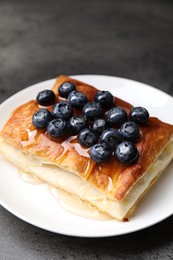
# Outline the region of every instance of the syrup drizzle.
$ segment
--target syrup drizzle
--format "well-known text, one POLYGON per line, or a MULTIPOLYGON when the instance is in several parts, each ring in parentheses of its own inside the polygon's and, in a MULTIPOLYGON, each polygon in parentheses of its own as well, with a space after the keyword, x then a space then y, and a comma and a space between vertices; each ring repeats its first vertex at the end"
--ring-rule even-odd
POLYGON ((27 129, 27 140, 21 141, 21 143, 23 147, 24 148, 32 144, 34 140, 35 139, 37 134, 37 130, 36 129, 32 131, 29 130, 31 129, 27 129))
POLYGON ((89 148, 85 148, 81 147, 81 146, 77 140, 77 137, 76 136, 72 136, 70 137, 64 141, 61 145, 63 146, 65 151, 69 150, 73 148, 77 151, 79 155, 89 158, 90 158, 89 153, 89 148))
MULTIPOLYGON (((112 219, 110 216, 104 213, 99 212, 96 208, 97 207, 92 206, 88 203, 83 201, 74 195, 60 189, 54 187, 50 185, 48 185, 48 189, 51 195, 56 199, 58 203, 64 210, 81 217, 98 220, 108 220, 112 219)), ((35 175, 27 173, 19 169, 19 175, 22 181, 33 185, 44 184, 46 183, 35 176, 35 175)))
POLYGON ((49 188, 50 192, 55 198, 58 202, 61 207, 65 210, 69 212, 78 216, 87 218, 91 219, 102 220, 109 220, 112 218, 106 214, 100 212, 95 208, 97 207, 92 206, 88 203, 83 201, 77 197, 64 191, 51 186, 49 188))
POLYGON ((46 182, 44 182, 40 179, 34 175, 32 174, 27 173, 24 171, 20 169, 18 171, 19 175, 22 180, 23 181, 27 183, 34 184, 43 184, 46 182))

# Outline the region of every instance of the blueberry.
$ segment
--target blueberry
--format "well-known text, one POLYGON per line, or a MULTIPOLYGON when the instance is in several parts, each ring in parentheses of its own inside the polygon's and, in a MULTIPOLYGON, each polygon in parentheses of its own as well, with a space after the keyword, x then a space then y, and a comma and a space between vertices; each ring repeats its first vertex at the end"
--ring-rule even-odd
POLYGON ((68 104, 70 103, 64 102, 58 102, 60 103, 56 103, 53 107, 52 112, 53 117, 56 118, 63 118, 61 119, 68 120, 72 115, 72 109, 70 105, 68 104))
POLYGON ((78 140, 80 144, 86 147, 90 147, 96 143, 98 139, 98 137, 97 133, 96 133, 92 130, 88 128, 84 128, 86 129, 81 130, 79 134, 78 135, 78 140))
POLYGON ((50 111, 46 109, 41 109, 37 110, 33 115, 32 118, 32 122, 35 127, 39 129, 46 129, 47 126, 50 120, 51 122, 52 118, 52 115, 50 111))
POLYGON ((129 119, 134 122, 139 123, 146 123, 149 117, 149 113, 148 113, 147 109, 146 109, 143 107, 135 107, 133 108, 132 108, 129 114, 129 119))
POLYGON ((108 91, 99 91, 95 96, 95 98, 94 98, 96 102, 101 103, 99 104, 103 106, 101 107, 109 107, 113 104, 114 100, 114 98, 112 94, 108 91))
POLYGON ((90 149, 90 156, 94 162, 95 161, 97 163, 101 163, 107 161, 111 155, 111 153, 112 153, 110 148, 107 144, 103 143, 101 144, 97 144, 93 145, 90 149))
POLYGON ((84 115, 89 119, 99 118, 102 114, 102 108, 100 104, 96 102, 88 102, 88 103, 84 105, 83 110, 84 115))
POLYGON ((37 95, 36 99, 38 104, 42 106, 49 106, 53 104, 55 102, 56 98, 56 97, 53 91, 51 90, 47 90, 49 89, 41 91, 37 94, 37 95))
POLYGON ((68 95, 68 99, 71 106, 75 108, 80 109, 88 102, 88 100, 87 96, 83 93, 79 91, 73 91, 68 95))
POLYGON ((60 96, 63 97, 67 98, 70 92, 74 91, 75 89, 76 91, 76 87, 73 83, 69 82, 65 82, 63 83, 59 86, 58 91, 60 96))
POLYGON ((121 162, 125 164, 130 164, 128 165, 135 163, 139 155, 139 153, 136 147, 133 143, 128 141, 125 141, 121 143, 115 148, 115 158, 117 159, 121 162))
POLYGON ((121 134, 124 138, 125 139, 131 141, 135 141, 139 139, 140 135, 139 128, 137 124, 131 121, 130 121, 123 123, 120 128, 120 132, 121 134))
POLYGON ((67 122, 64 119, 58 118, 59 119, 55 119, 49 122, 47 128, 47 132, 51 137, 55 138, 63 136, 66 134, 67 134, 68 128, 67 122))
POLYGON ((110 149, 114 149, 122 140, 122 137, 120 133, 118 133, 120 132, 112 128, 108 128, 110 129, 107 129, 104 131, 103 132, 101 135, 100 140, 101 143, 105 143, 109 145, 112 148, 110 149))
POLYGON ((127 114, 126 110, 121 107, 117 106, 118 107, 114 107, 109 110, 107 114, 107 120, 110 124, 114 126, 118 126, 125 122, 126 120, 127 122, 127 114))
POLYGON ((69 121, 70 127, 73 134, 77 134, 83 129, 87 127, 87 118, 85 116, 81 115, 74 115, 76 116, 72 116, 69 121))
POLYGON ((92 125, 91 126, 92 130, 100 134, 107 128, 107 124, 106 120, 102 118, 99 118, 94 120, 92 125))

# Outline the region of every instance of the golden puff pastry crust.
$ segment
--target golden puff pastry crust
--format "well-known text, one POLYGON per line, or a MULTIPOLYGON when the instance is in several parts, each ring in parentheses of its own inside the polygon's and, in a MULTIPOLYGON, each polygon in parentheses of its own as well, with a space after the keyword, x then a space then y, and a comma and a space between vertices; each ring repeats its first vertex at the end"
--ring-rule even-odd
MULTIPOLYGON (((39 109, 37 102, 32 100, 14 110, 7 122, 0 133, 1 138, 22 151, 41 158, 61 168, 79 176, 93 187, 100 191, 110 200, 122 201, 132 188, 141 178, 155 161, 162 151, 170 141, 173 135, 173 126, 163 122, 156 118, 150 117, 148 122, 146 125, 140 126, 140 133, 141 137, 136 145, 139 151, 140 156, 137 162, 130 166, 124 165, 113 158, 102 164, 97 164, 89 157, 89 150, 82 147, 78 142, 76 136, 72 136, 67 139, 58 138, 57 140, 52 140, 48 137, 46 132, 35 128, 32 123, 32 116, 35 111, 39 109)), ((77 89, 85 93, 90 101, 93 101, 94 97, 98 90, 95 88, 87 84, 65 76, 59 76, 56 81, 52 89, 56 95, 57 101, 64 100, 58 96, 58 87, 64 82, 69 81, 75 84, 77 89)), ((134 106, 115 96, 115 101, 116 105, 121 106, 128 112, 134 106)))

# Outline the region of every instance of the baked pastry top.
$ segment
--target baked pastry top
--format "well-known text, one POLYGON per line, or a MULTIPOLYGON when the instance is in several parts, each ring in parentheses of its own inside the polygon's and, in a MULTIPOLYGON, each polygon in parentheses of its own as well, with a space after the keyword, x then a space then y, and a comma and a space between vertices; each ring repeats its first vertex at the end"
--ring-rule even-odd
MULTIPOLYGON (((97 164, 90 158, 89 149, 81 146, 77 140, 76 136, 72 136, 66 139, 64 138, 50 139, 45 131, 36 129, 32 123, 32 115, 39 107, 36 100, 32 100, 14 110, 11 116, 1 131, 0 136, 9 143, 25 152, 41 158, 60 167, 68 171, 72 174, 78 175, 87 182, 106 195, 111 200, 121 201, 134 185, 144 174, 173 136, 173 126, 169 124, 165 123, 154 117, 150 117, 148 123, 140 126, 140 131, 141 139, 136 143, 139 153, 139 157, 136 163, 129 166, 125 165, 111 157, 108 161, 101 164, 97 164)), ((66 76, 59 76, 56 81, 52 89, 56 95, 57 101, 65 100, 58 95, 58 87, 64 82, 69 81, 75 84, 77 90, 81 91, 87 95, 89 101, 93 101, 94 97, 98 90, 92 86, 66 76)), ((133 106, 115 96, 115 104, 126 109, 127 113, 133 106)))

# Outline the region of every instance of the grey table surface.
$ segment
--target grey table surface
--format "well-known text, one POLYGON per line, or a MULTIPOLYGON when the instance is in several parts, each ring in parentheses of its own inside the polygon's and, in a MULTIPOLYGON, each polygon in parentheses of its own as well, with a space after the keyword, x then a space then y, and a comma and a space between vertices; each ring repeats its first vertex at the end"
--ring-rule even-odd
MULTIPOLYGON (((153 86, 173 96, 173 1, 169 0, 161 1, 123 0, 119 1, 109 0, 78 1, 62 0, 25 1, 0 0, 0 103, 13 94, 35 83, 54 78, 60 74, 72 75, 81 74, 89 74, 110 75, 133 79, 153 86)), ((21 220, 10 213, 0 206, 0 259, 10 259, 14 260, 27 259, 173 259, 173 216, 147 229, 126 235, 106 238, 79 238, 56 234, 40 229, 21 220)))

